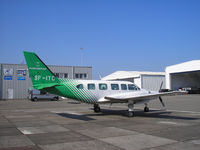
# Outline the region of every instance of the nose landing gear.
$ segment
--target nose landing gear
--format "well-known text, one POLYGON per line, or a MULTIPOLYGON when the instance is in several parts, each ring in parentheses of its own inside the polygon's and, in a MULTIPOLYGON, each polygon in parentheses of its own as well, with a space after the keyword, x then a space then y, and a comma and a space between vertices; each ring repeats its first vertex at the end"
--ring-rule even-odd
POLYGON ((133 101, 129 101, 128 104, 128 117, 134 117, 134 105, 133 101))

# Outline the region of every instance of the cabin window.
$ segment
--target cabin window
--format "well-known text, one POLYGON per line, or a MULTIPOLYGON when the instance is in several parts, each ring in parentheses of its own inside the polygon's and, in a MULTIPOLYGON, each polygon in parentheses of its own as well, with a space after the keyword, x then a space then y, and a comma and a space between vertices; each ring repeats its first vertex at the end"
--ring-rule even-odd
POLYGON ((76 86, 78 89, 83 89, 83 84, 80 84, 76 86))
POLYGON ((128 84, 128 89, 131 90, 137 90, 138 88, 133 84, 128 84))
POLYGON ((121 84, 121 90, 127 90, 127 85, 125 84, 121 84))
POLYGON ((48 93, 44 91, 40 91, 40 94, 43 95, 47 94, 48 93))
POLYGON ((88 90, 95 90, 95 84, 88 84, 88 90))
POLYGON ((114 90, 119 90, 119 85, 117 84, 111 84, 111 89, 114 90))
POLYGON ((99 89, 102 90, 107 90, 107 84, 99 84, 99 89))

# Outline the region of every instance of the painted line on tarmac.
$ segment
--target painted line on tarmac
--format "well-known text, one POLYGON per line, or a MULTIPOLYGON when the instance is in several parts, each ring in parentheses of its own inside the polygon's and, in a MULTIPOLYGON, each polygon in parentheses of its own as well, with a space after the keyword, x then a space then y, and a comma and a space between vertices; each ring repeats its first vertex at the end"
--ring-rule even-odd
POLYGON ((157 123, 162 124, 166 124, 173 125, 177 125, 178 123, 177 122, 165 121, 160 121, 157 123))
POLYGON ((187 126, 192 124, 190 124, 181 122, 167 121, 159 121, 156 123, 160 124, 164 124, 174 126, 187 126))

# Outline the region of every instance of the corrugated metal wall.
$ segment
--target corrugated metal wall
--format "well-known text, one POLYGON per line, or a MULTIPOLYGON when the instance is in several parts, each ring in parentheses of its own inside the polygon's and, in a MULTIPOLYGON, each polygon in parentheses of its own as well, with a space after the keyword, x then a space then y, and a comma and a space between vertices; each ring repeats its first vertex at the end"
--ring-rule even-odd
POLYGON ((74 67, 72 66, 54 66, 50 65, 52 66, 48 66, 50 70, 54 73, 67 73, 68 74, 68 78, 72 79, 73 74, 72 76, 73 72, 72 71, 74 67))
MULTIPOLYGON (((33 86, 32 85, 31 79, 29 78, 29 74, 27 68, 27 66, 23 64, 1 64, 1 77, 2 79, 0 81, 0 99, 24 99, 28 97, 28 89, 33 86), (26 75, 19 74, 20 71, 18 70, 26 70, 26 75)), ((85 67, 67 66, 47 66, 55 73, 66 73, 68 74, 68 78, 72 79, 74 77, 75 73, 75 72, 80 73, 86 73, 87 75, 87 79, 92 79, 92 67, 85 67)))
POLYGON ((141 83, 142 87, 140 87, 147 90, 158 91, 160 88, 160 86, 163 81, 162 89, 163 88, 165 88, 165 76, 163 75, 164 76, 160 75, 141 75, 141 83))
POLYGON ((2 99, 23 99, 27 97, 28 97, 28 88, 32 86, 28 73, 26 65, 20 64, 17 65, 13 64, 2 64, 2 99), (17 72, 19 70, 25 70, 26 74, 27 75, 22 75, 17 72), (12 70, 10 73, 6 74, 5 71, 8 70, 12 70))
POLYGON ((74 75, 74 80, 75 78, 75 74, 79 74, 82 73, 82 74, 86 73, 87 74, 87 78, 85 79, 91 80, 92 78, 92 68, 90 67, 86 67, 88 68, 82 67, 77 66, 75 67, 74 68, 74 73, 73 71, 74 75))

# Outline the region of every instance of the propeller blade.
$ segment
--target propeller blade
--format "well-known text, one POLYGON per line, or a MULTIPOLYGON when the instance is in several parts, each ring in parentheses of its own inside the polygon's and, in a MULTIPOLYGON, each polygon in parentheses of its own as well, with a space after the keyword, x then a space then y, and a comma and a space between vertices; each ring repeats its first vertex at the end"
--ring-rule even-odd
POLYGON ((159 91, 161 91, 163 85, 163 81, 162 80, 159 91))
POLYGON ((159 95, 159 99, 163 107, 165 107, 165 105, 161 97, 159 95))

